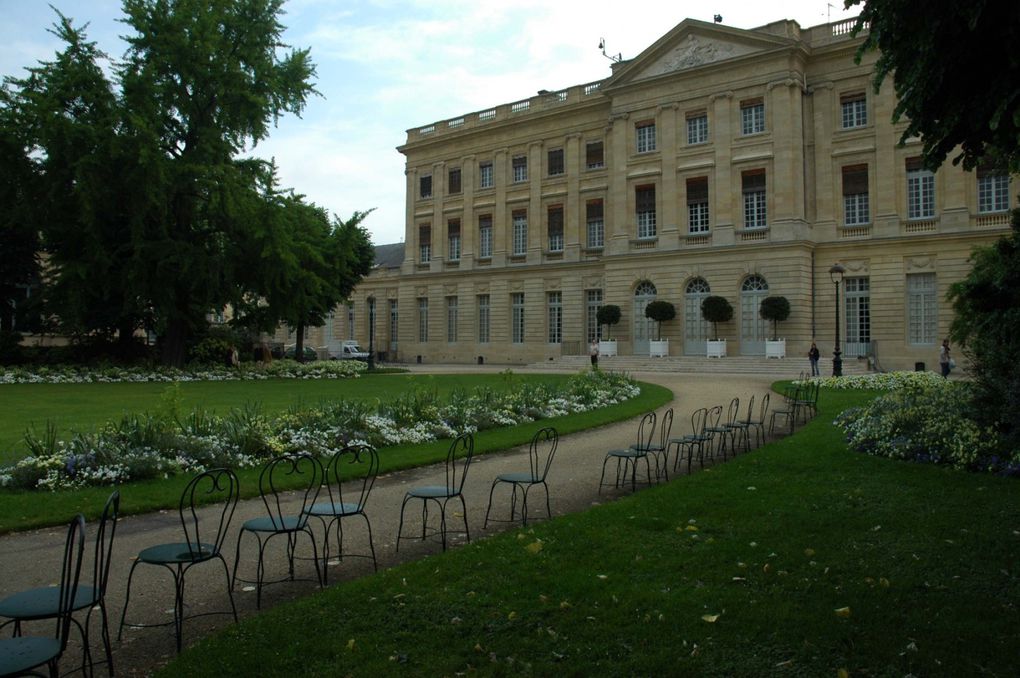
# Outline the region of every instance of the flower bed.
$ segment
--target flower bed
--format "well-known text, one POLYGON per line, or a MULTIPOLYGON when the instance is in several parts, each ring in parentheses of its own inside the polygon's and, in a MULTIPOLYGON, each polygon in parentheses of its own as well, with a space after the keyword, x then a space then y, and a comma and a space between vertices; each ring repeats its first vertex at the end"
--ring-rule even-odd
POLYGON ((451 437, 457 434, 519 424, 609 406, 639 395, 640 389, 629 377, 593 370, 572 377, 566 384, 556 386, 521 383, 499 391, 487 387, 453 393, 446 403, 439 402, 435 393, 424 389, 404 393, 392 401, 376 405, 362 401, 338 400, 269 417, 252 404, 220 418, 195 410, 188 417, 131 415, 105 425, 97 433, 75 434, 69 441, 59 441, 52 426, 42 436, 26 436, 31 455, 14 465, 0 468, 0 487, 51 490, 117 483, 198 471, 217 466, 254 467, 275 454, 301 450, 325 457, 353 442, 366 443, 380 448, 392 445, 421 443, 451 437))
POLYGON ((815 377, 810 380, 819 382, 823 387, 837 389, 896 390, 906 388, 934 387, 943 384, 946 380, 935 372, 899 371, 884 373, 873 373, 862 375, 852 375, 837 377, 815 377))
POLYGON ((368 367, 364 362, 352 360, 334 361, 317 361, 302 363, 291 360, 278 360, 267 364, 245 363, 236 368, 218 367, 184 370, 164 367, 150 368, 112 366, 101 368, 70 366, 38 367, 30 369, 13 367, 9 368, 0 367, 0 384, 33 383, 97 383, 259 380, 275 378, 312 379, 335 379, 356 378, 368 367))

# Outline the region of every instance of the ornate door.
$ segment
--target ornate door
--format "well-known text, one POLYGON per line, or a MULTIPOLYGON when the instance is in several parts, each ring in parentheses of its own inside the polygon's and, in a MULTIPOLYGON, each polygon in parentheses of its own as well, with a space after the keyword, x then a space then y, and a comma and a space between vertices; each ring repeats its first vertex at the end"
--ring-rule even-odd
POLYGON ((656 299, 657 289, 652 283, 646 281, 639 284, 635 291, 633 309, 634 307, 633 334, 633 355, 649 355, 649 341, 654 334, 655 324, 651 319, 645 317, 645 309, 648 304, 656 299))
POLYGON ((711 325, 702 317, 701 306, 704 299, 710 295, 710 285, 702 278, 695 278, 689 282, 685 290, 684 305, 684 354, 705 356, 706 352, 706 340, 710 337, 711 325))
POLYGON ((766 321, 761 317, 759 312, 761 301, 768 296, 768 285, 763 277, 756 275, 751 275, 742 284, 740 299, 741 342, 740 349, 741 355, 764 355, 768 329, 766 321))

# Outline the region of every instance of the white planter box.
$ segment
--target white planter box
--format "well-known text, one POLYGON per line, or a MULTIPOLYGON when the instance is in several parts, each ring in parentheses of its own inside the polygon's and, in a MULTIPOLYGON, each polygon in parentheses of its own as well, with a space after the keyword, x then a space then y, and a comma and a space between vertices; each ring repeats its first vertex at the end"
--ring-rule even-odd
POLYGON ((777 340, 766 340, 765 345, 766 352, 765 355, 766 359, 770 358, 785 359, 786 353, 785 339, 779 339, 777 340))
POLYGON ((721 340, 710 340, 706 341, 707 351, 707 357, 711 358, 714 357, 719 358, 727 356, 727 344, 725 339, 721 340))
POLYGON ((669 354, 669 341, 668 340, 651 340, 649 343, 649 353, 650 357, 667 357, 669 354))
POLYGON ((599 354, 606 357, 612 357, 617 355, 617 340, 605 340, 598 342, 599 354))

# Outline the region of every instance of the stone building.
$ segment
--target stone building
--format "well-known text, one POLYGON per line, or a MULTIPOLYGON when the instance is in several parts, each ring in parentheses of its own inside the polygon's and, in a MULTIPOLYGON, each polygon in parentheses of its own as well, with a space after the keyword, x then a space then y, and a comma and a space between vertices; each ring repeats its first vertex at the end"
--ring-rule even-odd
POLYGON ((934 174, 921 167, 919 141, 897 144, 905 125, 890 122, 895 99, 890 81, 876 94, 871 85, 875 55, 853 62, 860 39, 850 36, 852 20, 803 29, 794 21, 779 21, 749 31, 686 19, 632 60, 614 63, 610 77, 410 129, 399 151, 406 156, 406 242, 389 250, 346 308, 311 343, 342 333, 404 361, 526 363, 585 351, 588 342, 606 333, 594 320, 599 305, 616 304, 624 319, 611 330, 620 354, 647 354, 656 329, 643 310, 653 298, 672 302, 678 315, 660 328, 671 356, 704 355, 713 329, 701 316, 700 301, 709 295, 725 296, 736 310, 733 320, 718 327, 731 355, 763 355, 770 328, 757 311, 765 296, 786 296, 793 311, 778 328, 789 355, 803 355, 814 338, 824 354, 833 349, 837 289, 829 270, 838 261, 847 269, 840 291, 840 337, 846 357, 875 355, 884 369, 911 367, 915 361, 934 362, 952 317, 945 297, 949 285, 967 273, 970 249, 1007 233, 1011 185, 1009 176, 947 165, 934 174))

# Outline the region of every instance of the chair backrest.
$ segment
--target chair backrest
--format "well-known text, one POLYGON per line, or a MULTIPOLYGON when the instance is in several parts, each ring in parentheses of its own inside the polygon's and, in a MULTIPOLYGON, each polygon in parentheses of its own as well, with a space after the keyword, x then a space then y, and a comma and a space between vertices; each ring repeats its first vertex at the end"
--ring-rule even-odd
POLYGON ((708 408, 700 408, 692 413, 691 423, 692 431, 692 435, 703 435, 707 426, 707 421, 709 412, 708 408))
POLYGON ((746 425, 752 420, 754 407, 756 397, 753 393, 748 402, 747 414, 745 419, 740 422, 746 425))
POLYGON ((72 613, 79 583, 82 563, 85 546, 85 523, 83 515, 79 514, 69 522, 62 561, 60 585, 58 597, 58 612, 56 620, 56 633, 60 643, 60 653, 62 654, 67 645, 72 619, 72 613))
POLYGON ((545 427, 536 432, 531 441, 529 450, 530 468, 532 477, 540 480, 545 481, 558 446, 558 433, 554 427, 545 427))
POLYGON ((348 446, 335 453, 326 466, 324 482, 331 504, 343 504, 349 506, 356 506, 358 512, 363 512, 378 473, 379 465, 379 456, 375 448, 367 444, 348 446))
POLYGON ((706 418, 706 429, 718 428, 722 413, 722 407, 720 404, 709 409, 706 418))
POLYGON ((119 514, 120 494, 119 490, 115 490, 109 497, 106 503, 97 530, 93 566, 93 586, 98 596, 102 597, 106 591, 109 574, 113 544, 119 514))
POLYGON ((662 415, 660 423, 660 438, 659 449, 664 450, 667 446, 670 435, 674 417, 674 413, 673 408, 668 408, 662 415))
POLYGON ((462 433, 452 441, 446 458, 446 487, 453 490, 457 494, 461 493, 473 455, 474 447, 473 433, 462 433))
POLYGON ((641 450, 645 450, 649 449, 655 433, 657 414, 653 411, 644 415, 639 423, 636 449, 641 450))
POLYGON ((202 560, 210 558, 219 553, 226 535, 227 529, 232 519, 239 498, 239 482, 234 472, 226 468, 217 468, 198 474, 188 484, 182 494, 179 511, 186 542, 193 560, 202 560), (207 521, 206 525, 212 524, 211 529, 206 529, 199 517, 198 510, 202 505, 211 503, 214 498, 219 505, 218 513, 214 513, 215 520, 207 521), (199 547, 204 543, 212 546, 212 552, 199 547))
POLYGON ((727 415, 726 424, 731 425, 735 425, 739 416, 740 404, 739 397, 734 397, 731 401, 728 408, 727 415))
POLYGON ((760 413, 759 422, 764 422, 766 417, 767 412, 769 407, 770 399, 770 393, 766 393, 763 397, 761 402, 760 409, 760 413))
POLYGON ((812 394, 810 396, 812 406, 817 406, 817 405, 821 383, 816 380, 811 382, 811 386, 813 390, 812 394))
POLYGON ((259 482, 260 494, 269 516, 277 529, 284 529, 287 517, 300 516, 298 527, 302 526, 307 519, 309 511, 315 502, 322 484, 324 474, 321 464, 317 458, 307 453, 286 453, 278 456, 267 462, 260 473, 259 482), (285 489, 290 490, 294 484, 298 485, 294 488, 301 500, 301 506, 295 510, 287 510, 282 503, 281 492, 285 489))

